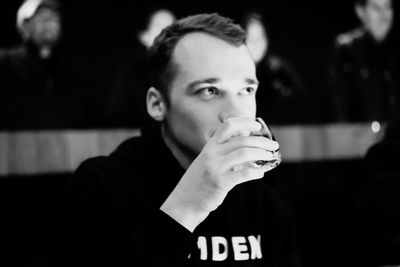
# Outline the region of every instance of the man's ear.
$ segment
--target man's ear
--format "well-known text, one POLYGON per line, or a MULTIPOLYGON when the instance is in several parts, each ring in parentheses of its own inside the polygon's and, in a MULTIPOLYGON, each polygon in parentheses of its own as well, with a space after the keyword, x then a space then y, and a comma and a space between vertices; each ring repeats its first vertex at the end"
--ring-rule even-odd
POLYGON ((163 121, 165 117, 167 112, 167 108, 165 100, 160 91, 152 87, 147 91, 146 102, 147 106, 147 110, 150 116, 154 119, 159 122, 163 121))

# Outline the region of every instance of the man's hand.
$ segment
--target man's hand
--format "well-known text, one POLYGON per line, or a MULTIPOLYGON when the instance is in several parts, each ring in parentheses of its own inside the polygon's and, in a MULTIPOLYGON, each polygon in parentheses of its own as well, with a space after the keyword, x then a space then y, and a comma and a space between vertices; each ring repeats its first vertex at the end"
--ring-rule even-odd
POLYGON ((263 177, 265 172, 271 168, 266 166, 258 168, 254 168, 248 163, 259 160, 270 161, 273 157, 272 152, 280 148, 278 143, 261 136, 253 136, 250 134, 260 132, 262 126, 258 122, 249 118, 241 117, 237 117, 228 119, 219 127, 213 136, 205 146, 202 151, 190 166, 175 188, 161 207, 161 210, 173 218, 189 230, 192 231, 214 210, 221 204, 230 190, 238 184, 263 177))

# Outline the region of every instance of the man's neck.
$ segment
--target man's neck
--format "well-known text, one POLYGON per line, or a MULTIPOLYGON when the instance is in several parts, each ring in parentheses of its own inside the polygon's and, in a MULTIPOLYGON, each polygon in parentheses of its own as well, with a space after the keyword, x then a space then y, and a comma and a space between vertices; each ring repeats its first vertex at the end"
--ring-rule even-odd
POLYGON ((179 146, 175 140, 166 132, 165 127, 166 126, 162 126, 162 137, 165 143, 172 153, 179 163, 185 170, 188 169, 193 160, 193 159, 188 156, 179 146))

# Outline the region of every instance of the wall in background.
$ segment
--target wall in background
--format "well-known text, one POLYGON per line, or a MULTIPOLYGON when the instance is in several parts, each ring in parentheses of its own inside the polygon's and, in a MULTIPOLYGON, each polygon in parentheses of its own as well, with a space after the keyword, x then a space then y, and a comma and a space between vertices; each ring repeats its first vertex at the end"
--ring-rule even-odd
MULTIPOLYGON (((306 111, 303 122, 322 122, 327 119, 326 100, 326 86, 324 82, 326 60, 329 53, 333 38, 339 33, 356 26, 357 21, 353 13, 351 1, 342 0, 338 1, 323 1, 311 0, 305 1, 285 0, 281 1, 275 0, 266 1, 262 4, 254 0, 244 2, 226 1, 193 1, 189 3, 173 0, 168 1, 164 0, 157 4, 170 8, 179 17, 201 12, 217 12, 239 20, 244 11, 257 9, 265 12, 270 35, 271 51, 279 54, 293 63, 300 73, 308 88, 308 98, 304 106, 306 111)), ((64 40, 70 52, 71 59, 76 63, 76 67, 92 82, 95 94, 100 100, 109 89, 110 83, 119 63, 130 55, 136 29, 143 19, 143 15, 149 6, 128 1, 117 0, 113 1, 97 0, 88 0, 84 1, 63 1, 65 29, 64 40)), ((1 2, 0 15, 0 31, 2 35, 0 42, 0 48, 18 44, 19 38, 15 30, 15 17, 16 11, 21 1, 6 0, 1 2)))

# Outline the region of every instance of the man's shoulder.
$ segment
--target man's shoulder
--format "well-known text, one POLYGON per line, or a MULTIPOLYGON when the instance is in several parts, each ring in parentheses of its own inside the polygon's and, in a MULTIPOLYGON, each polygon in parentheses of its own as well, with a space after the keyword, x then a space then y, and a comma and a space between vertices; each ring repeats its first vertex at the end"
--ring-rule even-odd
POLYGON ((17 66, 22 66, 26 64, 27 55, 27 51, 26 50, 23 46, 15 46, 17 47, 13 47, 2 49, 0 51, 0 64, 2 67, 6 67, 8 70, 8 68, 12 70, 13 69, 17 66))
POLYGON ((113 188, 123 188, 129 185, 141 183, 141 181, 145 181, 147 179, 142 179, 145 174, 142 170, 140 164, 130 164, 126 161, 117 158, 112 156, 97 156, 85 160, 80 164, 71 177, 70 186, 80 188, 84 190, 87 188, 96 188, 96 190, 109 190, 113 188))
POLYGON ((85 160, 80 164, 74 173, 74 176, 85 177, 91 179, 96 179, 100 178, 102 179, 114 176, 119 172, 124 165, 122 163, 110 156, 97 156, 85 160))
POLYGON ((358 44, 362 42, 366 35, 366 31, 360 28, 356 28, 347 32, 339 34, 335 39, 335 46, 340 48, 357 46, 358 44))
POLYGON ((116 149, 110 154, 110 157, 124 161, 135 162, 139 162, 151 160, 153 158, 158 154, 162 152, 165 153, 165 145, 161 137, 161 133, 159 129, 152 127, 142 129, 138 135, 127 139, 118 145, 116 149))
POLYGON ((375 144, 369 148, 365 156, 366 164, 372 168, 370 169, 381 169, 389 171, 395 171, 400 174, 400 167, 398 158, 397 158, 400 152, 400 143, 398 139, 385 139, 375 144))
POLYGON ((136 136, 130 137, 122 141, 109 156, 110 157, 132 157, 136 155, 141 153, 141 152, 146 146, 145 142, 146 143, 147 139, 143 137, 141 133, 140 133, 136 136))
POLYGON ((119 168, 122 166, 126 165, 129 157, 133 157, 138 154, 140 149, 138 149, 141 145, 140 141, 141 137, 136 135, 135 137, 131 137, 121 142, 117 147, 111 154, 107 155, 93 156, 95 157, 88 158, 81 162, 76 171, 77 172, 84 170, 85 171, 104 170, 108 169, 112 169, 115 167, 119 168))
POLYGON ((144 192, 148 192, 149 188, 154 189, 154 185, 165 185, 166 187, 160 186, 160 190, 172 185, 179 180, 182 175, 182 171, 177 162, 161 139, 161 138, 144 135, 130 138, 122 142, 113 153, 107 156, 100 156, 89 158, 82 162, 76 170, 71 181, 79 187, 89 186, 91 188, 113 188, 124 191, 134 190, 134 188, 142 188, 144 192), (168 177, 167 180, 162 178, 168 177))
POLYGON ((144 156, 146 156, 147 149, 149 149, 148 140, 139 134, 138 136, 130 137, 124 140, 108 155, 97 156, 89 158, 82 162, 82 165, 87 166, 93 166, 122 165, 127 164, 133 160, 143 159, 144 156))
POLYGON ((142 133, 136 136, 128 138, 118 145, 114 151, 110 155, 93 157, 83 161, 77 170, 77 172, 90 172, 91 175, 120 176, 124 176, 136 174, 142 174, 144 170, 152 170, 154 159, 161 158, 167 161, 167 156, 168 150, 161 139, 160 135, 156 132, 146 133, 142 133))
POLYGON ((15 47, 11 47, 5 48, 0 50, 0 57, 1 59, 6 58, 17 58, 22 57, 26 55, 26 49, 22 46, 13 46, 15 47))

